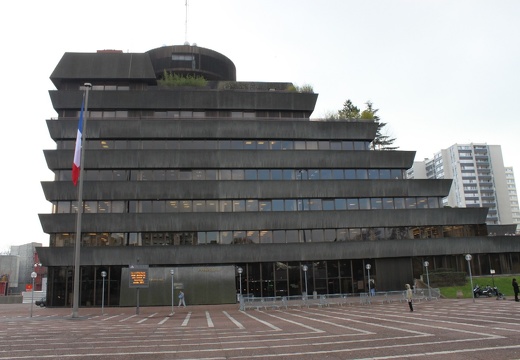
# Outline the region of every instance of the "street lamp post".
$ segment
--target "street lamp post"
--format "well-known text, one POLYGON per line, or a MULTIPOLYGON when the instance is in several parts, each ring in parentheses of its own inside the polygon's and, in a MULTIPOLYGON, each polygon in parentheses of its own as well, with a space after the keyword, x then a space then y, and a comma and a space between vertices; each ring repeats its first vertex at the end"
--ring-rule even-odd
POLYGON ((37 273, 33 271, 31 274, 32 282, 31 300, 31 306, 30 317, 32 317, 33 313, 34 295, 34 288, 35 278, 37 277, 37 273))
POLYGON ((104 315, 104 306, 105 288, 105 279, 107 275, 107 273, 106 271, 102 271, 101 273, 102 281, 102 315, 104 315))
POLYGON ((370 286, 371 288, 370 281, 370 274, 371 264, 366 264, 365 268, 367 269, 368 275, 368 296, 371 296, 371 291, 370 286))
POLYGON ((428 261, 424 261, 424 265, 426 269, 427 282, 429 295, 429 299, 431 300, 431 290, 430 286, 429 277, 428 269, 429 263, 428 261))
POLYGON ((307 275, 308 267, 307 265, 303 265, 302 269, 304 273, 305 285, 305 296, 306 298, 308 293, 307 282, 307 275))
POLYGON ((170 315, 171 317, 174 313, 174 269, 170 269, 171 281, 171 311, 170 315))
POLYGON ((465 257, 466 260, 468 265, 469 274, 470 278, 471 290, 473 301, 474 303, 475 301, 475 295, 473 289, 474 289, 473 286, 471 268, 470 262, 472 259, 472 255, 470 254, 466 254, 465 257))
POLYGON ((243 268, 239 267, 238 267, 237 271, 239 275, 239 300, 241 299, 242 295, 242 283, 241 276, 243 272, 243 268))

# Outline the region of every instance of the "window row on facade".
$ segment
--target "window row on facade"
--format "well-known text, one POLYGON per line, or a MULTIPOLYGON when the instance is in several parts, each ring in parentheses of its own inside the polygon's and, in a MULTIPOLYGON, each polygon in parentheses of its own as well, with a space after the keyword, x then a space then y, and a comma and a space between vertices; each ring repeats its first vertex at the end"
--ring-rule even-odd
MULTIPOLYGON (((370 142, 366 141, 338 140, 339 141, 327 140, 322 141, 310 140, 303 141, 285 140, 260 140, 256 139, 226 140, 149 140, 118 140, 101 139, 97 140, 87 140, 85 143, 85 148, 91 150, 115 149, 120 150, 130 149, 149 150, 342 150, 355 151, 370 150, 370 142)), ((57 142, 57 149, 75 149, 75 140, 61 140, 57 142)))
MULTIPOLYGON (((288 181, 295 180, 379 180, 402 179, 405 175, 405 171, 401 169, 188 169, 184 170, 178 169, 134 170, 115 169, 113 170, 96 170, 86 169, 83 174, 86 181, 163 181, 220 180, 224 181, 231 180, 284 180, 288 181)), ((66 170, 57 170, 56 173, 57 180, 64 181, 71 181, 72 176, 70 168, 66 170)))
MULTIPOLYGON (((327 211, 360 210, 403 209, 427 209, 440 208, 441 197, 394 197, 382 198, 376 197, 374 198, 338 198, 286 199, 240 199, 218 200, 172 200, 108 201, 84 201, 83 213, 156 213, 227 212, 263 212, 278 211, 282 212, 299 211, 327 211)), ((59 201, 56 205, 55 213, 77 213, 77 201, 59 201)))
MULTIPOLYGON (((148 246, 167 245, 172 246, 218 244, 224 245, 235 244, 259 244, 354 241, 366 241, 433 238, 475 236, 486 235, 486 226, 478 225, 447 225, 443 226, 403 227, 394 227, 319 229, 263 230, 209 231, 183 232, 105 233, 82 233, 82 246, 148 246)), ((50 246, 63 247, 74 246, 75 233, 59 233, 50 235, 50 246)))
MULTIPOLYGON (((142 119, 146 120, 163 119, 208 119, 215 118, 248 119, 264 119, 268 120, 283 119, 303 119, 308 120, 311 113, 307 111, 293 111, 289 110, 273 111, 239 111, 217 110, 203 110, 197 111, 185 110, 175 111, 177 110, 165 111, 141 110, 127 110, 107 109, 102 111, 92 110, 88 111, 87 119, 142 119)), ((79 119, 79 111, 75 110, 58 111, 60 118, 64 118, 79 119)))

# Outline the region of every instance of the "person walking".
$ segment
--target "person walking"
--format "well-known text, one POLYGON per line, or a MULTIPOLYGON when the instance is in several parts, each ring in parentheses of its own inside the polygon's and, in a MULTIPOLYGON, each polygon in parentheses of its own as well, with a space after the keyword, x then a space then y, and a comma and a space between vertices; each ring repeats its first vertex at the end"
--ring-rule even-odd
POLYGON ((406 298, 411 312, 413 312, 414 311, 412 301, 413 293, 411 288, 409 284, 405 284, 406 292, 406 298))
POLYGON ((515 301, 518 302, 519 302, 519 297, 518 299, 519 291, 519 286, 517 282, 516 278, 513 278, 512 283, 513 288, 515 297, 515 301))
POLYGON ((180 307, 182 304, 185 308, 186 307, 185 298, 185 296, 182 290, 181 290, 178 296, 179 298, 179 302, 178 306, 180 307))

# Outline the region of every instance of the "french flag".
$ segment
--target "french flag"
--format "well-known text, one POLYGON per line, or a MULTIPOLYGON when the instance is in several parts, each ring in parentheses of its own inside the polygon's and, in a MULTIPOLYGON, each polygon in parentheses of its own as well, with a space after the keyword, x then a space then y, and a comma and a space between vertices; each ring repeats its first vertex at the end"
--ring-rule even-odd
POLYGON ((84 103, 84 99, 81 106, 81 108, 76 141, 74 157, 72 169, 72 182, 76 187, 80 174, 81 160, 82 134, 83 128, 83 123, 84 103))

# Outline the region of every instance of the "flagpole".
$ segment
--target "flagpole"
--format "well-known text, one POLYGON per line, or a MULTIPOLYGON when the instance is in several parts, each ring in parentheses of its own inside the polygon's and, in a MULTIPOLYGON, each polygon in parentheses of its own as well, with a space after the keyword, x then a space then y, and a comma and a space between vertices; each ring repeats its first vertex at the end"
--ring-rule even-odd
POLYGON ((72 318, 78 318, 80 279, 80 252, 82 233, 81 231, 82 227, 83 199, 83 182, 85 147, 86 129, 88 105, 88 97, 89 91, 92 85, 89 83, 85 83, 84 102, 83 122, 81 132, 81 143, 79 183, 78 189, 77 212, 75 244, 74 273, 73 298, 73 305, 72 318))

